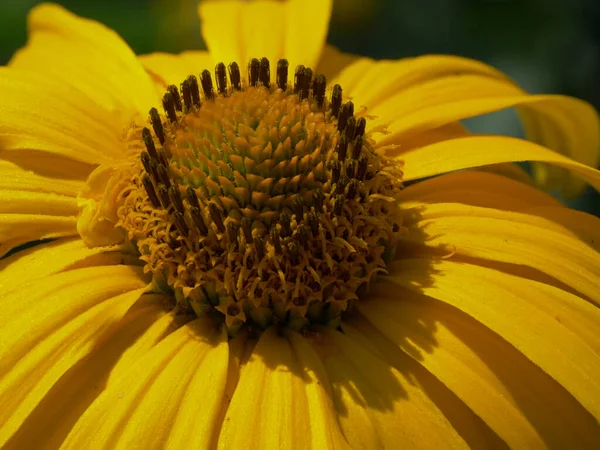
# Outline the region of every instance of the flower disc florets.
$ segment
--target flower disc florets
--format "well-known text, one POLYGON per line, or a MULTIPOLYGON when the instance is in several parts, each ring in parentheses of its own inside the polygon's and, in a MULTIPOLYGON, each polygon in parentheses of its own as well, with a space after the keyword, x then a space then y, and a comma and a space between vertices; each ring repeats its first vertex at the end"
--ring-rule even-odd
POLYGON ((164 118, 154 109, 149 113, 154 135, 145 127, 139 134, 145 146, 119 212, 120 223, 128 232, 155 278, 173 290, 179 307, 223 319, 232 333, 245 323, 265 327, 274 322, 297 328, 313 323, 336 324, 341 314, 357 296, 357 290, 385 268, 401 232, 397 201, 402 175, 398 163, 373 152, 371 139, 365 133, 366 119, 355 117, 352 102, 342 103, 342 88, 334 86, 330 99, 326 98, 326 80, 322 75, 314 77, 310 68, 297 67, 292 87, 287 84, 288 61, 279 60, 275 85, 271 86, 269 63, 265 58, 248 63, 248 84, 243 86, 238 65, 229 65, 229 87, 225 66, 221 63, 215 68, 216 90, 209 71, 202 72, 199 85, 193 74, 182 83, 180 90, 170 85, 163 99, 164 118))

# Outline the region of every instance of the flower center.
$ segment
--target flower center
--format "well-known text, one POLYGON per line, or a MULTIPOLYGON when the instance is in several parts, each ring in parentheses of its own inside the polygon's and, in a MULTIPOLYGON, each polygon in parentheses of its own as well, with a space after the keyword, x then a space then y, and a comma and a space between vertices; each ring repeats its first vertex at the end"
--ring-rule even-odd
POLYGON ((160 286, 171 291, 178 307, 198 315, 209 315, 225 322, 231 335, 243 326, 264 328, 275 323, 298 329, 317 323, 336 327, 343 313, 358 297, 358 290, 386 267, 401 233, 401 218, 397 203, 402 174, 398 163, 374 152, 364 116, 356 119, 352 102, 342 103, 342 88, 337 84, 327 97, 325 76, 314 76, 311 68, 296 67, 293 84, 288 85, 288 61, 277 62, 276 85, 271 85, 269 61, 265 58, 249 62, 247 83, 243 84, 238 64, 218 64, 215 70, 216 90, 209 71, 203 71, 199 82, 192 74, 178 87, 169 86, 163 98, 164 117, 155 108, 149 112, 152 131, 144 127, 139 134, 145 148, 140 154, 117 216, 160 286))

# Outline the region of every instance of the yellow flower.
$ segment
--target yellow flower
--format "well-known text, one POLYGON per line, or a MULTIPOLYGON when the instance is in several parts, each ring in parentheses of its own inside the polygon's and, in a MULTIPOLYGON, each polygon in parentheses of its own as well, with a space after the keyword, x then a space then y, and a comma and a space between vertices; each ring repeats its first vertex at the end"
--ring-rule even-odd
POLYGON ((332 2, 320 0, 292 0, 285 2, 214 2, 201 4, 202 32, 210 51, 136 56, 114 32, 53 5, 40 5, 29 15, 30 41, 0 73, 0 250, 3 254, 24 243, 47 240, 0 260, 0 445, 4 448, 507 448, 595 448, 600 440, 600 290, 600 219, 569 209, 532 186, 527 176, 508 163, 527 160, 546 164, 547 183, 561 182, 567 191, 575 194, 586 182, 598 188, 599 118, 588 104, 568 97, 526 94, 503 74, 479 62, 450 56, 429 56, 397 61, 379 61, 343 54, 324 44, 332 2), (466 133, 460 119, 517 105, 534 141, 466 133))

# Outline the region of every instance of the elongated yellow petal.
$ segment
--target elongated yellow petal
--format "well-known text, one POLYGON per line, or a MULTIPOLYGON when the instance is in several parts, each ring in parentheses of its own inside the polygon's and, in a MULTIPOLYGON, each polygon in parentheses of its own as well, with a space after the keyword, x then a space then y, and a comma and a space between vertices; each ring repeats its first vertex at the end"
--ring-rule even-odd
POLYGON ((360 56, 342 52, 334 46, 327 44, 323 48, 315 73, 324 75, 329 83, 336 78, 341 71, 348 66, 360 58, 360 56))
MULTIPOLYGON (((521 104, 532 118, 543 124, 536 127, 537 134, 531 136, 534 141, 584 164, 596 167, 600 159, 600 120, 594 109, 588 104, 580 100, 563 96, 539 95, 528 95, 508 81, 471 76, 456 76, 428 82, 403 91, 369 111, 380 118, 373 123, 374 127, 380 122, 389 122, 388 130, 390 133, 381 138, 380 145, 387 145, 391 143, 400 143, 415 133, 420 133, 428 129, 433 129, 454 121, 479 115, 521 104)), ((580 182, 570 187, 575 195, 583 186, 580 182)), ((553 187, 546 180, 540 179, 546 189, 553 187)))
POLYGON ((353 448, 412 448, 416 449, 445 448, 467 448, 466 444, 444 415, 425 393, 410 380, 409 375, 402 374, 352 339, 339 332, 322 329, 310 340, 320 355, 332 385, 333 400, 344 435, 353 448))
MULTIPOLYGON (((421 57, 396 61, 376 61, 363 59, 346 67, 335 80, 347 89, 345 93, 358 105, 367 107, 368 114, 376 117, 371 126, 389 124, 389 134, 381 137, 380 145, 400 144, 401 148, 413 136, 465 118, 479 115, 518 105, 527 132, 530 139, 583 163, 595 167, 600 160, 600 121, 596 112, 589 104, 571 97, 544 95, 529 95, 498 70, 477 61, 451 56, 428 55, 421 57)), ((537 179, 547 189, 564 183, 566 194, 576 194, 583 188, 580 181, 539 169, 537 179)))
POLYGON ((172 84, 179 87, 181 82, 191 75, 197 76, 202 70, 207 69, 212 72, 214 65, 212 57, 208 52, 202 51, 187 51, 176 55, 165 53, 156 53, 139 56, 138 58, 140 62, 149 73, 156 84, 159 95, 164 94, 166 87, 172 84))
POLYGON ((105 338, 104 334, 120 319, 144 291, 146 283, 142 277, 141 270, 122 266, 112 267, 79 269, 23 284, 7 293, 0 293, 1 308, 0 313, 0 360, 0 401, 3 406, 0 412, 0 445, 6 441, 52 387, 59 378, 105 338))
POLYGON ((165 313, 164 303, 165 297, 156 295, 144 295, 129 309, 127 313, 115 326, 116 332, 102 345, 96 346, 90 354, 80 360, 56 382, 7 443, 6 448, 59 448, 71 429, 80 417, 105 388, 115 382, 158 342, 173 329, 173 316, 165 313))
POLYGON ((43 4, 32 9, 28 17, 29 35, 28 44, 14 56, 9 66, 39 71, 43 66, 44 76, 54 78, 74 90, 82 91, 97 104, 107 110, 120 111, 121 126, 126 125, 132 115, 138 113, 145 117, 149 109, 156 104, 158 99, 152 82, 138 62, 134 53, 124 41, 113 31, 98 22, 81 18, 54 4, 43 4))
POLYGON ((555 207, 563 210, 562 204, 553 197, 537 189, 506 177, 483 171, 463 171, 446 174, 413 184, 405 188, 400 194, 399 198, 402 203, 413 202, 430 203, 451 202, 513 211, 517 211, 537 207, 555 207))
POLYGON ((0 160, 0 189, 10 189, 25 192, 30 192, 51 193, 68 196, 76 197, 78 192, 83 186, 83 182, 76 180, 66 179, 44 176, 23 168, 16 164, 5 160, 0 160))
POLYGON ((508 137, 494 136, 472 136, 464 138, 454 139, 411 150, 405 153, 400 157, 405 161, 404 172, 404 180, 412 180, 431 176, 462 169, 506 162, 539 161, 566 168, 579 178, 586 181, 597 189, 600 189, 600 172, 538 145, 527 141, 508 137))
POLYGON ((331 12, 331 0, 289 0, 282 2, 270 0, 260 0, 249 2, 233 0, 208 1, 199 3, 199 10, 202 26, 202 34, 215 64, 221 62, 228 64, 235 61, 239 64, 244 73, 249 59, 267 57, 271 63, 271 80, 275 81, 276 65, 279 58, 287 58, 291 66, 290 78, 296 65, 301 64, 315 68, 322 50, 326 38, 329 19, 331 12))
POLYGON ((0 90, 3 99, 0 110, 3 119, 0 131, 0 144, 3 152, 28 151, 32 150, 62 157, 52 163, 59 164, 64 157, 92 165, 108 162, 109 158, 121 155, 125 148, 121 136, 123 129, 116 119, 101 109, 88 97, 71 86, 31 71, 2 67, 0 71, 0 90))
MULTIPOLYGON (((343 333, 395 368, 401 373, 410 374, 410 382, 427 396, 445 416, 471 449, 506 449, 506 444, 489 427, 483 420, 479 417, 454 393, 433 375, 407 354, 401 351, 395 341, 390 340, 360 314, 354 314, 341 324, 343 333)), ((421 317, 417 322, 417 327, 425 332, 429 331, 424 324, 430 324, 421 317)), ((372 303, 368 303, 365 307, 370 307, 372 303)), ((414 341, 417 345, 423 341, 414 341)))
MULTIPOLYGON (((343 88, 347 89, 346 94, 353 99, 357 105, 366 106, 370 109, 375 107, 399 93, 412 87, 416 87, 429 81, 455 76, 477 75, 481 77, 508 81, 507 77, 501 72, 485 64, 475 60, 447 55, 426 55, 414 58, 406 58, 399 60, 384 60, 378 61, 367 58, 363 58, 343 70, 332 82, 341 84, 343 88)), ((407 105, 401 106, 399 102, 398 107, 403 108, 407 105)))
POLYGON ((483 267, 446 260, 433 263, 426 260, 404 260, 393 263, 390 272, 394 274, 387 278, 392 283, 430 296, 460 309, 503 337, 564 387, 596 418, 600 418, 600 404, 597 400, 600 396, 600 355, 595 352, 587 341, 591 340, 592 346, 598 348, 598 324, 600 320, 600 311, 580 298, 554 287, 483 267))
POLYGON ((64 448, 101 447, 138 449, 161 448, 207 448, 213 443, 220 424, 219 417, 227 376, 228 350, 227 337, 224 330, 216 331, 210 321, 199 319, 182 327, 160 342, 122 377, 101 394, 75 425, 64 444, 64 448))
POLYGON ((286 333, 286 337, 281 337, 273 330, 268 330, 261 337, 243 371, 226 414, 218 444, 218 448, 279 449, 304 448, 319 448, 326 449, 347 447, 336 419, 331 397, 330 385, 323 366, 314 351, 302 337, 291 332, 286 333), (248 439, 247 432, 252 432, 252 439, 248 439))
MULTIPOLYGON (((492 429, 511 448, 589 448, 599 439, 600 431, 597 421, 561 386, 502 337, 478 321, 478 317, 468 315, 456 308, 443 303, 448 296, 442 295, 438 301, 419 293, 417 288, 408 290, 386 282, 379 284, 371 299, 357 305, 373 326, 360 319, 352 322, 384 353, 392 365, 404 368, 406 354, 425 368, 445 385, 492 429), (401 353, 389 348, 390 341, 401 353)), ((521 295, 525 279, 512 284, 514 277, 504 278, 504 274, 498 274, 498 280, 507 285, 500 290, 490 290, 492 286, 481 287, 479 278, 471 278, 465 283, 455 285, 454 289, 463 291, 464 303, 480 304, 508 326, 517 330, 517 323, 533 321, 533 326, 526 325, 519 330, 528 342, 536 338, 538 320, 549 320, 545 310, 536 311, 533 316, 521 316, 522 308, 514 309, 503 303, 506 291, 510 290, 511 306, 516 295, 521 295)), ((551 340, 539 346, 553 352, 570 351, 564 342, 551 340)), ((548 309, 560 305, 554 301, 562 298, 563 293, 556 297, 537 296, 536 306, 548 301, 548 309)), ((518 302, 526 305, 531 297, 520 297, 518 302)), ((436 281, 443 278, 446 270, 434 275, 436 281)), ((430 280, 426 283, 429 291, 436 289, 430 280)), ((418 378, 420 372, 407 369, 418 378)), ((561 328, 557 322, 551 329, 561 328)), ((420 268, 423 262, 414 261, 420 268)))
MULTIPOLYGON (((464 205, 456 203, 439 203, 435 204, 415 204, 412 215, 407 215, 408 241, 434 247, 445 248, 446 254, 450 253, 533 268, 556 279, 600 305, 600 293, 597 288, 600 277, 600 254, 583 242, 575 233, 550 220, 533 215, 464 205)), ((588 215, 589 220, 600 224, 600 220, 588 215)), ((570 210, 565 208, 563 214, 568 215, 570 210)), ((597 239, 600 227, 596 227, 597 239)))
POLYGON ((0 236, 2 239, 0 242, 0 258, 12 249, 20 245, 28 242, 42 239, 73 236, 77 234, 76 225, 76 216, 67 217, 61 216, 26 214, 0 214, 0 236))
POLYGON ((21 284, 46 277, 59 272, 93 266, 124 264, 139 265, 140 262, 136 255, 123 253, 117 248, 104 248, 100 247, 88 248, 80 238, 59 239, 59 240, 20 251, 0 261, 0 284, 3 292, 7 292, 21 284))

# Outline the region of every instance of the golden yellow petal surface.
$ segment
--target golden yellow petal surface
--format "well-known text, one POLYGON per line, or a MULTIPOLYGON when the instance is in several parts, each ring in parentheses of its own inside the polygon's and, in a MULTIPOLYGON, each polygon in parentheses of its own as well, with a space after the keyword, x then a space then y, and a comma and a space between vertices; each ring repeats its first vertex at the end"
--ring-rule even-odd
POLYGON ((124 126, 134 113, 144 114, 156 102, 157 97, 151 80, 137 60, 135 55, 129 47, 114 31, 95 21, 78 17, 58 5, 46 3, 33 8, 28 16, 29 36, 28 45, 18 52, 9 63, 11 67, 36 71, 43 67, 45 76, 59 81, 73 89, 83 92, 96 104, 118 116, 124 126))

